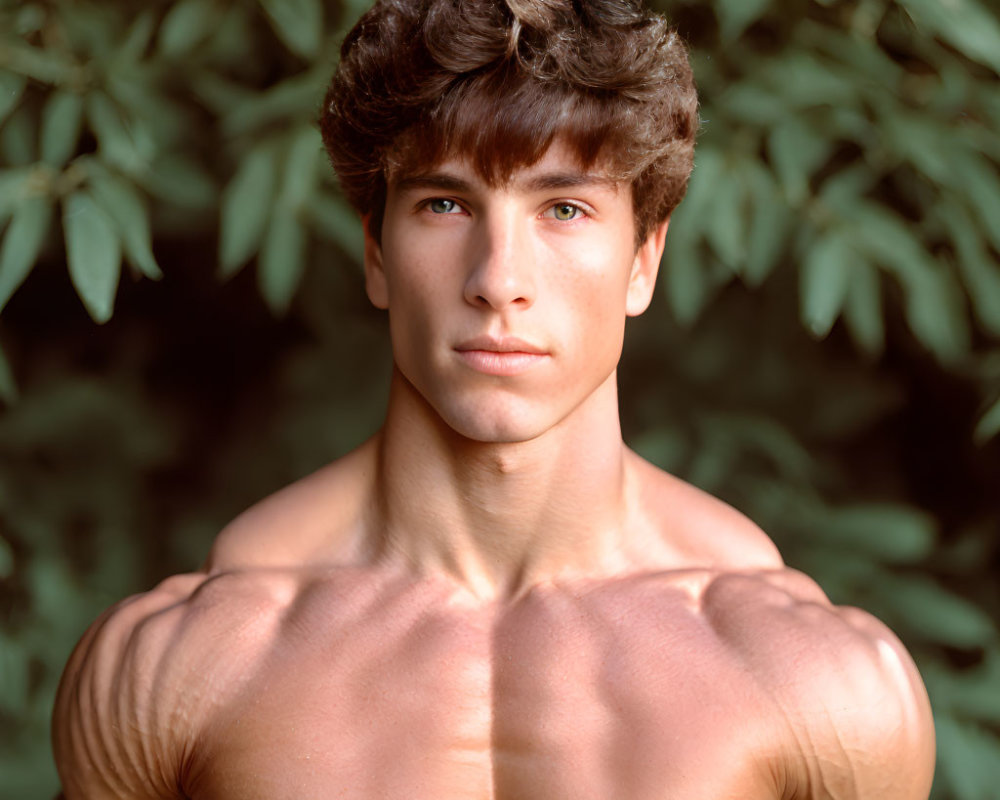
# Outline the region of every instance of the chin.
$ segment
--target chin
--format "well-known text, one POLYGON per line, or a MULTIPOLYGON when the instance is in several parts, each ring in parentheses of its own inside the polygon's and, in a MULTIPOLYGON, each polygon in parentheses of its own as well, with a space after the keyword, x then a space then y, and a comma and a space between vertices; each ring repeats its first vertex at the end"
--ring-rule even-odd
POLYGON ((438 408, 438 414, 448 427, 464 438, 485 444, 509 444, 526 442, 539 437, 549 426, 544 421, 533 419, 531 415, 508 408, 500 409, 487 409, 481 408, 438 408))

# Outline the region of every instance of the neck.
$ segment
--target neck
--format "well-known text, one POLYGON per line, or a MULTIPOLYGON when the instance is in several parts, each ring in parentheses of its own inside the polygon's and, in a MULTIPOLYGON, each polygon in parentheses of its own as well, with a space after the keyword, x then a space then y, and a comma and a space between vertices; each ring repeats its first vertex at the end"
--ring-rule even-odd
POLYGON ((445 573, 481 596, 510 596, 537 582, 558 576, 606 574, 622 568, 629 495, 625 454, 618 417, 616 379, 614 374, 566 418, 531 441, 511 443, 480 442, 467 439, 450 428, 398 371, 394 374, 386 422, 379 436, 375 488, 377 524, 382 552, 401 556, 419 571, 445 573))

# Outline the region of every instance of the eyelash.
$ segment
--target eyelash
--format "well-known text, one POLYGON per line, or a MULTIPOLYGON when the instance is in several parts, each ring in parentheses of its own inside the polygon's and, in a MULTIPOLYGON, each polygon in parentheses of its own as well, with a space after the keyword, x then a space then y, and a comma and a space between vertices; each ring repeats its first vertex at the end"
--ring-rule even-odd
MULTIPOLYGON (((442 215, 457 213, 454 209, 462 209, 461 204, 456 201, 449 198, 431 198, 421 203, 422 207, 431 210, 432 213, 442 215), (452 208, 447 211, 438 212, 433 210, 432 206, 437 203, 450 203, 452 208)), ((567 222, 576 220, 579 216, 589 216, 588 212, 581 206, 575 203, 563 201, 559 201, 554 203, 546 208, 546 214, 553 211, 553 217, 555 209, 562 207, 571 209, 575 212, 572 217, 564 220, 558 220, 567 222)))

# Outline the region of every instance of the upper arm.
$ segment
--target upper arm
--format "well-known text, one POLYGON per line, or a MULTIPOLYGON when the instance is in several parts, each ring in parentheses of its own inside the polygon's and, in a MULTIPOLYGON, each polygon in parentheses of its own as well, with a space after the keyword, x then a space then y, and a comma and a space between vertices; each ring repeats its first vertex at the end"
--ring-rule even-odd
POLYGON ((813 713, 798 719, 801 746, 792 758, 790 773, 800 791, 795 796, 805 798, 831 797, 842 800, 926 800, 930 793, 935 759, 934 725, 926 692, 911 658, 896 637, 879 621, 857 608, 832 609, 837 618, 828 624, 830 644, 836 648, 825 662, 819 657, 814 679, 802 687, 804 695, 824 693, 813 713))
POLYGON ((812 581, 797 572, 780 571, 764 587, 730 587, 729 591, 754 595, 753 602, 744 601, 732 618, 721 624, 730 626, 728 640, 737 647, 777 708, 776 736, 780 741, 786 798, 829 798, 833 800, 926 800, 930 793, 935 757, 933 720, 926 692, 912 659, 892 632, 875 618, 860 609, 833 607, 812 581))
POLYGON ((183 617, 182 604, 189 591, 184 580, 195 576, 180 576, 150 592, 127 599, 101 616, 84 635, 67 664, 56 700, 53 723, 53 749, 66 800, 149 800, 182 797, 179 787, 190 720, 175 675, 171 674, 171 650, 183 617))

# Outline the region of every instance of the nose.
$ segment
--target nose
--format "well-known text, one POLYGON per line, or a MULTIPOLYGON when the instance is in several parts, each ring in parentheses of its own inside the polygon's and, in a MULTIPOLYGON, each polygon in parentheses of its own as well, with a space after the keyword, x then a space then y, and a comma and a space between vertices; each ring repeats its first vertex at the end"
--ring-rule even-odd
POLYGON ((464 298, 472 306, 499 311, 512 307, 528 308, 533 304, 535 297, 532 251, 529 233, 513 214, 499 214, 481 221, 481 230, 474 243, 471 255, 471 267, 464 286, 464 298))

